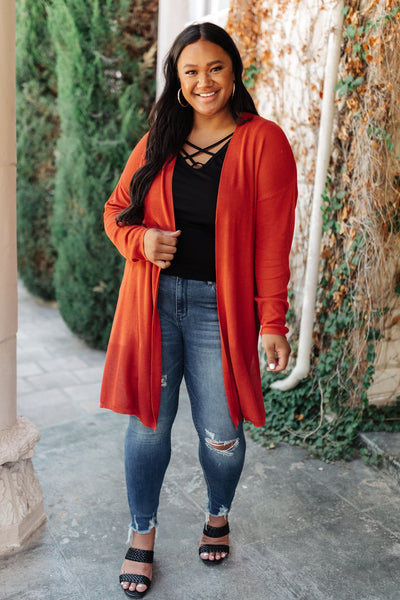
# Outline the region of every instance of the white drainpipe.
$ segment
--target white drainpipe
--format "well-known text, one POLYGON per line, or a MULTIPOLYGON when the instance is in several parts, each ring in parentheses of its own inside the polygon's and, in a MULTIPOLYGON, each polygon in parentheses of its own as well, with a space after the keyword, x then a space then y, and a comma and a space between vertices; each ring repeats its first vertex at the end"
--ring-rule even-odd
POLYGON ((287 378, 274 382, 270 387, 284 391, 292 389, 309 373, 315 310, 316 293, 319 275, 320 252, 322 235, 322 196, 325 186, 331 151, 334 105, 334 89, 337 82, 342 36, 343 17, 342 13, 344 2, 340 0, 332 11, 332 22, 328 45, 320 125, 312 210, 309 237, 309 243, 305 279, 305 285, 301 319, 297 362, 293 370, 287 378))

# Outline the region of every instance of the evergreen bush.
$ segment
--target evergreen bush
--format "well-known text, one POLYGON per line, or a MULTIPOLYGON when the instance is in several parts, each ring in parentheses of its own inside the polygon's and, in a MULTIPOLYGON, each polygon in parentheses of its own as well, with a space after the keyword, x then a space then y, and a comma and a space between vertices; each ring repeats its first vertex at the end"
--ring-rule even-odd
POLYGON ((56 53, 56 65, 58 84, 58 102, 61 132, 57 148, 58 153, 54 216, 52 230, 58 253, 55 271, 55 286, 60 312, 69 327, 90 345, 101 348, 107 345, 124 261, 106 237, 103 228, 103 206, 115 185, 132 148, 147 128, 147 115, 154 99, 155 87, 155 49, 157 2, 134 2, 130 0, 56 0, 49 9, 49 26, 56 53))
POLYGON ((46 299, 54 299, 53 273, 56 253, 51 239, 50 224, 53 209, 55 168, 55 148, 58 135, 58 120, 56 102, 56 81, 54 65, 54 53, 47 27, 46 4, 43 0, 16 0, 16 34, 17 38, 16 59, 17 99, 17 153, 18 157, 17 180, 17 229, 19 274, 27 288, 34 294, 46 299))

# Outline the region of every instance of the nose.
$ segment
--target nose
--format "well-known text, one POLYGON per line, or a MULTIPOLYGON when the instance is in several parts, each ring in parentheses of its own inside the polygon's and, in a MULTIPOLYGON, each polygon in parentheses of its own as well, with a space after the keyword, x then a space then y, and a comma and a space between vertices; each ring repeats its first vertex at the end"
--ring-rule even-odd
POLYGON ((211 77, 209 73, 207 72, 203 72, 205 73, 199 73, 198 76, 198 85, 199 87, 203 87, 207 86, 210 82, 211 81, 211 77))

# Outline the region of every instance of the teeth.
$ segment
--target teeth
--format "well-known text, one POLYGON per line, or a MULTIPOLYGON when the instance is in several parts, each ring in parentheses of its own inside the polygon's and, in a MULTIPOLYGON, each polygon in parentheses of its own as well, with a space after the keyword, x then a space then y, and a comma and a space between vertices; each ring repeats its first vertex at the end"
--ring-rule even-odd
POLYGON ((199 94, 201 98, 202 97, 209 97, 215 94, 217 92, 212 92, 204 94, 199 94))

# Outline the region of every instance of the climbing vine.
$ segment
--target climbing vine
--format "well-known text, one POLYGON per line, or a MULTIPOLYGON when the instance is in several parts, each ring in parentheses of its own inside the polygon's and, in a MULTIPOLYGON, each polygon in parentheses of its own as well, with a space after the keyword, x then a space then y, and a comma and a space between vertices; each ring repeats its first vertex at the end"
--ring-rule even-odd
MULTIPOLYGON (((250 427, 253 437, 270 446, 281 440, 307 446, 315 454, 326 460, 351 457, 358 442, 358 431, 368 428, 400 430, 400 401, 383 409, 369 405, 367 392, 374 378, 377 344, 385 332, 398 321, 394 309, 399 306, 399 265, 393 258, 400 250, 400 154, 395 134, 400 122, 400 2, 374 0, 366 6, 358 0, 345 2, 342 53, 338 83, 336 89, 336 127, 329 174, 323 196, 323 221, 322 266, 317 301, 317 316, 313 336, 314 343, 310 373, 293 391, 283 392, 269 387, 277 377, 265 372, 262 379, 268 423, 263 429, 250 427)), ((231 18, 239 44, 250 44, 249 57, 253 57, 253 73, 262 65, 273 69, 268 41, 259 39, 262 27, 254 28, 254 17, 258 3, 248 6, 249 19, 242 19, 241 25, 236 27, 234 10, 231 18), (250 34, 246 34, 245 27, 250 27, 250 34)), ((291 308, 288 317, 292 332, 292 346, 296 355, 298 327, 295 311, 291 308)), ((319 127, 319 109, 315 101, 309 104, 309 127, 319 127)), ((277 4, 281 15, 298 4, 296 0, 282 0, 277 4)), ((298 164, 303 160, 301 142, 295 141, 293 145, 298 164)), ((316 81, 309 81, 318 95, 322 90, 316 81)), ((313 165, 311 161, 305 179, 313 176, 313 165)), ((264 11, 272 10, 272 3, 262 3, 264 11)), ((255 86, 260 75, 253 76, 255 86)), ((323 9, 329 3, 320 2, 323 9)))

